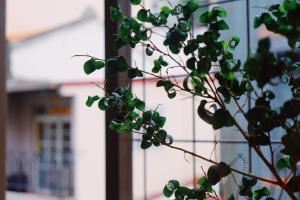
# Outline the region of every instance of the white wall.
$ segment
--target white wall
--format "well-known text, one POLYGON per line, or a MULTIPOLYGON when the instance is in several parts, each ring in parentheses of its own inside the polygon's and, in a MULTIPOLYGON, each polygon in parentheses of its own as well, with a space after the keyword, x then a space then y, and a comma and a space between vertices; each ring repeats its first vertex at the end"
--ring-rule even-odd
POLYGON ((52 83, 58 83, 83 80, 87 81, 90 80, 95 80, 99 74, 96 73, 85 77, 83 70, 83 63, 89 58, 83 57, 70 58, 74 55, 79 54, 87 54, 102 58, 104 57, 104 29, 103 24, 98 21, 96 17, 83 22, 82 23, 66 27, 33 39, 11 44, 10 60, 12 77, 16 79, 35 81, 42 81, 52 83))
POLYGON ((98 89, 97 87, 91 84, 90 86, 62 86, 60 91, 63 96, 72 96, 73 100, 72 109, 72 128, 74 152, 74 172, 75 200, 100 199, 105 199, 105 135, 104 112, 99 111, 96 104, 91 108, 88 108, 85 104, 88 95, 96 95, 103 96, 103 92, 98 89))

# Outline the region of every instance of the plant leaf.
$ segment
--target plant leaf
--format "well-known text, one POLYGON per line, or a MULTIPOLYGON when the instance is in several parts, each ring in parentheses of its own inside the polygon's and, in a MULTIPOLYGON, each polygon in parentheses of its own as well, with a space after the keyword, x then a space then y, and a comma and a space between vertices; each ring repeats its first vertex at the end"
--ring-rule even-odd
POLYGON ((141 2, 141 0, 130 0, 131 4, 135 5, 139 5, 141 2))
POLYGON ((276 165, 278 169, 283 169, 288 168, 286 169, 291 169, 290 157, 286 156, 286 157, 281 158, 278 160, 277 165, 276 165))
POLYGON ((100 97, 96 95, 94 96, 88 96, 88 99, 86 101, 86 105, 89 107, 91 107, 95 101, 99 100, 100 98, 100 97))
POLYGON ((255 200, 258 200, 265 196, 269 196, 270 195, 270 191, 265 187, 262 188, 254 191, 254 195, 253 195, 255 200))
POLYGON ((86 74, 90 74, 94 72, 96 70, 98 70, 104 67, 105 65, 106 64, 102 61, 97 60, 93 58, 91 58, 91 59, 85 62, 84 67, 84 71, 86 74))

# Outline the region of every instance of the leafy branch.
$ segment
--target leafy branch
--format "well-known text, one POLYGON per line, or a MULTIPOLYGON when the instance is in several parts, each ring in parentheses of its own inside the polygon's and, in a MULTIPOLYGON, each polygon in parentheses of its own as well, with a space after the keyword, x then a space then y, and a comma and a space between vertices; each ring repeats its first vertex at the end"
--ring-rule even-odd
MULTIPOLYGON (((266 187, 253 190, 258 180, 266 182, 279 186, 292 199, 297 199, 294 193, 300 191, 300 177, 296 173, 296 164, 300 159, 300 125, 299 121, 300 107, 300 78, 297 74, 299 67, 299 57, 295 50, 299 48, 300 36, 300 25, 298 17, 300 10, 300 0, 284 0, 282 4, 271 5, 259 16, 254 18, 254 28, 264 25, 269 31, 285 36, 291 49, 279 56, 270 50, 271 44, 270 39, 266 38, 259 40, 256 52, 248 57, 244 63, 233 54, 240 41, 239 37, 234 35, 226 41, 220 38, 223 31, 230 29, 224 19, 228 14, 222 7, 216 6, 200 15, 199 24, 208 28, 203 34, 194 34, 192 30, 193 16, 201 6, 195 0, 189 0, 184 4, 173 5, 169 0, 161 9, 159 13, 155 13, 141 5, 141 0, 131 0, 132 5, 141 6, 135 19, 125 16, 119 7, 111 7, 111 20, 120 24, 115 45, 116 50, 126 45, 134 49, 138 44, 144 47, 146 55, 153 58, 153 68, 149 71, 130 66, 124 57, 116 56, 105 60, 86 55, 89 59, 84 65, 84 70, 87 75, 103 68, 110 74, 127 72, 129 78, 133 79, 147 75, 157 78, 156 86, 164 89, 170 99, 174 99, 179 91, 183 91, 193 96, 202 98, 197 110, 200 118, 216 130, 226 127, 236 127, 239 132, 274 176, 274 180, 241 171, 233 168, 223 162, 217 162, 177 146, 172 145, 174 139, 163 128, 166 118, 162 116, 155 110, 145 110, 145 103, 125 88, 119 87, 112 94, 108 94, 104 97, 90 96, 86 102, 87 106, 92 106, 94 102, 98 102, 99 110, 113 110, 119 115, 108 125, 111 129, 119 133, 136 133, 142 136, 141 149, 147 149, 153 146, 165 146, 191 155, 213 164, 199 181, 199 187, 192 189, 181 186, 178 181, 172 180, 165 186, 163 193, 167 197, 174 195, 176 199, 204 199, 210 197, 219 199, 212 187, 233 172, 243 176, 242 183, 239 187, 239 195, 248 198, 260 199, 265 196, 268 200, 273 199, 269 191, 266 187), (283 158, 279 160, 276 167, 271 139, 275 131, 280 129, 284 131, 281 151, 283 158), (275 90, 271 86, 282 85, 289 89, 290 99, 284 102, 278 107, 274 107, 272 102, 278 100, 275 90), (170 69, 181 68, 184 73, 182 82, 178 82, 176 78, 170 76, 170 69), (291 171, 292 176, 287 182, 278 172, 283 169, 291 171), (243 128, 240 121, 236 118, 236 114, 242 114, 247 123, 247 128, 243 128), (271 157, 270 162, 266 154, 260 149, 264 146, 268 146, 271 157), (152 39, 153 34, 157 34, 164 40, 162 44, 152 39), (234 114, 230 108, 232 104, 237 106, 237 110, 234 114), (251 101, 255 104, 245 108, 246 101, 251 101), (214 112, 210 111, 207 106, 214 107, 214 112), (241 98, 245 98, 245 102, 240 104, 241 98), (183 53, 186 57, 179 56, 183 53), (156 31, 161 30, 164 34, 156 31)), ((234 199, 233 195, 228 199, 234 199)))

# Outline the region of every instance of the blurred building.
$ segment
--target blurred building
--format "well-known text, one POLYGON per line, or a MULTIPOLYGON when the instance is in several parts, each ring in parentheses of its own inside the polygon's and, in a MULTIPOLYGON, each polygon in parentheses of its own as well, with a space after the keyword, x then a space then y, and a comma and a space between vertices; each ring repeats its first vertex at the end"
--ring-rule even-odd
MULTIPOLYGON (((7 85, 8 97, 7 154, 7 190, 17 192, 36 193, 43 196, 34 197, 31 193, 28 197, 23 193, 19 195, 19 199, 41 199, 51 196, 64 198, 89 199, 104 199, 104 183, 105 179, 104 168, 104 134, 103 113, 92 111, 85 107, 85 100, 87 96, 96 93, 101 94, 91 82, 100 80, 101 75, 89 77, 84 76, 81 63, 87 58, 70 58, 80 52, 103 56, 105 51, 101 47, 103 43, 103 24, 97 17, 94 10, 90 8, 83 13, 81 18, 45 31, 24 36, 9 42, 9 56, 8 61, 9 65, 7 85)), ((7 198, 13 200, 18 198, 18 194, 9 192, 7 198)))

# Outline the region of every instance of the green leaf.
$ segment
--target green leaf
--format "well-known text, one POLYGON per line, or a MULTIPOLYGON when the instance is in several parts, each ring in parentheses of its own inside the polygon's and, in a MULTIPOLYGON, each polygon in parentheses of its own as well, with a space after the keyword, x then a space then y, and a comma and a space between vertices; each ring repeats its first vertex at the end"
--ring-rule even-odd
POLYGON ((287 156, 287 157, 280 158, 277 163, 277 165, 276 165, 278 169, 283 169, 288 168, 286 169, 291 169, 290 157, 287 156))
POLYGON ((157 132, 157 136, 163 141, 165 141, 165 140, 167 136, 167 132, 164 130, 162 129, 157 132))
POLYGON ((211 24, 211 29, 218 31, 221 30, 228 30, 229 28, 228 24, 223 20, 219 20, 221 21, 218 21, 214 23, 211 24))
POLYGON ((195 39, 190 39, 192 40, 188 40, 187 44, 184 48, 184 52, 186 56, 187 55, 191 53, 192 53, 198 49, 199 45, 197 40, 195 39))
POLYGON ((125 101, 128 101, 132 99, 133 97, 133 95, 131 91, 127 89, 123 92, 123 98, 121 98, 125 101))
POLYGON ((202 185, 206 184, 208 180, 207 177, 204 176, 200 178, 197 182, 198 185, 202 185))
POLYGON ((117 59, 117 64, 116 62, 118 69, 119 72, 127 71, 127 70, 129 67, 129 65, 126 59, 124 59, 126 58, 122 56, 118 56, 117 59))
POLYGON ((177 25, 178 29, 183 32, 187 32, 191 30, 191 25, 190 21, 180 20, 177 25))
POLYGON ((209 179, 205 176, 203 177, 201 177, 197 182, 198 185, 201 185, 201 188, 208 192, 213 192, 212 186, 208 180, 209 179))
POLYGON ((239 86, 237 80, 236 79, 235 73, 231 71, 229 71, 229 72, 225 74, 227 80, 232 81, 232 83, 236 83, 238 84, 231 84, 230 88, 233 93, 235 88, 237 90, 239 86))
POLYGON ((165 90, 165 91, 169 92, 170 89, 171 91, 171 87, 172 89, 174 85, 171 81, 167 80, 159 80, 156 84, 157 87, 162 87, 163 86, 165 90))
POLYGON ((260 19, 261 18, 256 16, 254 19, 254 20, 253 24, 255 29, 257 29, 262 23, 260 19))
POLYGON ((165 186, 163 190, 163 192, 164 196, 169 198, 170 197, 173 195, 173 191, 170 190, 165 186))
POLYGON ((137 119, 139 116, 140 115, 136 112, 132 111, 131 113, 130 111, 130 115, 133 119, 137 119))
POLYGON ((184 200, 186 196, 187 197, 191 197, 193 194, 193 190, 190 189, 186 187, 180 187, 175 191, 175 195, 176 199, 184 200))
POLYGON ((90 74, 96 70, 98 70, 104 67, 105 65, 105 63, 101 61, 97 60, 93 58, 91 58, 91 59, 85 62, 84 67, 84 71, 86 74, 90 74))
POLYGON ((196 11, 199 7, 199 4, 197 3, 193 0, 188 0, 186 4, 187 5, 182 6, 182 12, 185 19, 187 19, 191 17, 192 13, 196 11))
POLYGON ((253 195, 251 188, 245 187, 246 186, 241 186, 239 190, 239 195, 242 196, 252 197, 253 195))
POLYGON ((208 180, 212 185, 216 185, 221 179, 221 177, 219 173, 219 170, 217 165, 216 165, 209 167, 207 174, 208 178, 208 180))
POLYGON ((209 17, 209 13, 207 10, 206 12, 202 13, 199 18, 200 23, 202 23, 206 24, 210 22, 209 17))
POLYGON ((248 187, 252 187, 256 185, 257 181, 257 179, 256 178, 244 176, 242 179, 242 182, 244 186, 248 187))
POLYGON ((147 46, 146 51, 145 49, 146 55, 151 56, 152 56, 154 51, 152 47, 151 49, 151 47, 147 46))
POLYGON ((113 96, 116 95, 118 95, 115 97, 119 98, 122 94, 123 96, 123 94, 126 89, 124 87, 120 86, 119 87, 118 86, 112 94, 113 96))
POLYGON ((122 125, 122 124, 117 122, 113 120, 113 121, 110 122, 109 127, 110 129, 116 131, 120 129, 121 129, 122 125))
POLYGON ((167 6, 163 6, 162 8, 161 6, 161 11, 166 15, 167 15, 171 14, 172 10, 171 8, 167 6))
POLYGON ((227 13, 225 9, 221 7, 217 6, 215 6, 214 8, 213 6, 211 13, 212 11, 212 14, 217 16, 220 17, 226 17, 227 15, 227 13))
POLYGON ((128 70, 128 77, 131 79, 133 79, 137 77, 143 77, 143 75, 142 71, 138 70, 140 69, 134 68, 132 68, 128 70))
POLYGON ((189 91, 190 93, 191 89, 189 87, 188 82, 189 84, 189 77, 191 76, 188 75, 184 78, 183 83, 183 87, 185 91, 189 91))
MULTIPOLYGON (((275 21, 271 16, 269 13, 263 13, 260 18, 260 21, 266 25, 270 25, 274 23, 275 23, 275 21)), ((268 26, 267 27, 268 29, 268 26)))
POLYGON ((207 102, 206 100, 202 100, 199 106, 197 112, 198 110, 198 115, 199 115, 201 119, 210 124, 212 124, 213 118, 213 113, 212 113, 206 109, 205 110, 205 106, 207 102))
POLYGON ((274 4, 270 6, 269 6, 268 10, 271 11, 275 11, 279 9, 280 5, 281 4, 274 4))
POLYGON ((228 198, 227 200, 234 200, 235 199, 233 194, 231 194, 228 198))
POLYGON ((130 124, 121 123, 123 122, 118 122, 114 120, 112 120, 109 125, 109 128, 112 130, 116 131, 118 133, 128 133, 132 131, 132 128, 128 125, 130 124))
POLYGON ((163 117, 159 116, 158 118, 154 120, 156 124, 160 127, 163 127, 166 121, 166 117, 163 117))
POLYGON ((173 137, 171 135, 167 135, 164 142, 168 145, 171 145, 173 142, 173 137))
POLYGON ((207 173, 208 181, 213 185, 217 184, 221 179, 221 178, 225 177, 229 175, 231 171, 230 167, 225 163, 223 162, 221 162, 217 164, 212 166, 209 168, 207 173))
POLYGON ((234 125, 233 120, 231 116, 228 111, 223 109, 220 109, 216 111, 213 116, 212 121, 213 128, 216 130, 221 128, 224 127, 229 127, 234 125))
POLYGON ((166 62, 163 58, 163 56, 159 56, 159 59, 158 57, 157 62, 162 66, 168 66, 168 62, 166 62))
POLYGON ((229 168, 229 164, 228 166, 225 162, 221 162, 218 164, 219 172, 221 177, 225 177, 229 175, 231 171, 230 166, 229 168))
POLYGON ((150 140, 142 140, 141 144, 141 148, 143 149, 147 149, 152 146, 152 141, 150 140))
POLYGON ((140 4, 142 0, 130 0, 131 4, 135 5, 139 5, 140 4))
POLYGON ((137 19, 141 21, 142 22, 147 22, 148 20, 148 11, 144 9, 142 9, 138 11, 137 15, 137 19))
POLYGON ((229 43, 229 48, 234 49, 236 48, 236 45, 237 47, 240 41, 240 38, 239 37, 235 35, 234 37, 233 35, 229 43))
POLYGON ((86 105, 89 107, 91 107, 96 100, 97 102, 100 98, 100 97, 96 95, 94 96, 88 96, 88 98, 86 102, 86 105))
POLYGON ((120 22, 124 17, 124 16, 121 10, 120 11, 120 7, 111 7, 110 10, 110 17, 112 21, 116 22, 120 22))
POLYGON ((176 180, 171 180, 167 183, 169 184, 166 184, 163 190, 163 192, 164 196, 169 198, 170 197, 171 197, 175 190, 177 190, 180 186, 179 182, 176 180))
POLYGON ((137 98, 134 98, 133 101, 134 106, 139 110, 142 111, 145 109, 145 102, 137 98))
POLYGON ((191 70, 195 70, 196 68, 196 58, 194 57, 190 57, 192 58, 189 58, 186 62, 187 67, 191 70))
POLYGON ((188 0, 187 4, 186 5, 189 9, 189 10, 193 12, 197 10, 199 8, 199 4, 193 0, 188 0))
POLYGON ((152 68, 152 72, 155 73, 156 73, 160 72, 161 68, 161 65, 158 60, 154 60, 154 67, 152 68))
POLYGON ((268 51, 270 49, 271 43, 269 38, 262 38, 264 39, 260 39, 258 43, 258 50, 261 51, 268 51))
MULTIPOLYGON (((200 15, 199 19, 200 23, 209 24, 207 23, 211 24, 212 22, 216 22, 218 19, 218 17, 222 17, 222 18, 227 16, 227 14, 226 10, 221 7, 217 6, 214 7, 210 10, 212 11, 207 11, 200 15)), ((226 30, 224 29, 218 29, 221 30, 226 30)), ((218 22, 223 23, 223 22, 218 21, 218 22)), ((221 21, 223 21, 222 19, 221 21)), ((221 26, 223 26, 222 24, 221 26)))
POLYGON ((171 99, 175 98, 176 94, 177 94, 175 90, 173 89, 167 91, 169 99, 170 98, 171 99))
POLYGON ((296 99, 292 99, 284 103, 284 105, 282 111, 281 110, 282 116, 283 114, 285 118, 293 118, 298 116, 300 112, 300 100, 296 99))
POLYGON ((290 11, 296 10, 299 6, 299 5, 298 1, 292 0, 284 0, 284 1, 283 5, 285 10, 290 11))
POLYGON ((154 15, 150 13, 149 18, 149 22, 154 26, 159 26, 160 25, 159 20, 159 18, 154 15))
POLYGON ((147 111, 143 113, 143 120, 145 123, 145 121, 149 122, 152 118, 152 111, 147 111))
POLYGON ((270 195, 270 191, 265 187, 262 188, 254 191, 254 199, 257 200, 258 200, 265 196, 269 196, 270 195))
POLYGON ((118 72, 122 72, 127 71, 130 66, 129 65, 126 60, 123 56, 115 56, 107 60, 106 65, 106 66, 108 73, 112 74, 118 72))
POLYGON ((98 108, 101 110, 105 110, 109 107, 108 102, 108 98, 104 97, 103 99, 102 97, 98 103, 98 108))

